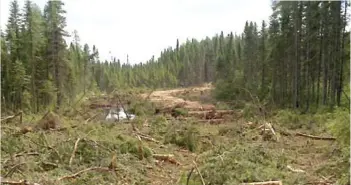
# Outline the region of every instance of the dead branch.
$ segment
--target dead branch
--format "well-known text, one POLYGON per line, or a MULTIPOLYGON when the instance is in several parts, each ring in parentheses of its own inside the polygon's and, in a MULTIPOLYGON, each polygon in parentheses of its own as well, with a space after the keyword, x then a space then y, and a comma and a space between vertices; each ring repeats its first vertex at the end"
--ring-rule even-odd
POLYGON ((80 140, 80 138, 78 138, 75 143, 74 148, 72 152, 71 157, 69 161, 69 165, 70 167, 72 163, 75 156, 76 151, 78 147, 78 144, 80 140))
POLYGON ((95 118, 97 116, 101 114, 102 113, 98 113, 94 115, 86 120, 85 123, 86 124, 91 120, 95 118))
POLYGON ((41 185, 37 183, 33 183, 26 181, 28 180, 15 181, 11 181, 1 180, 1 184, 17 185, 41 185))
POLYGON ((138 137, 145 140, 150 141, 157 143, 161 143, 150 136, 143 134, 139 132, 138 132, 134 134, 138 135, 136 136, 138 137))
POLYGON ((167 161, 173 164, 180 165, 182 165, 172 157, 174 157, 174 155, 170 154, 154 154, 152 155, 155 159, 163 161, 167 161))
MULTIPOLYGON (((84 112, 82 112, 78 110, 74 107, 72 107, 75 111, 79 113, 83 118, 87 115, 88 110, 87 110, 84 112)), ((88 115, 89 115, 89 114, 88 113, 88 115)))
POLYGON ((201 179, 202 183, 202 185, 205 185, 205 183, 201 173, 197 166, 196 162, 194 160, 193 162, 194 166, 198 173, 201 179))
POLYGON ((22 122, 22 111, 19 112, 14 115, 10 116, 9 116, 3 119, 1 119, 1 123, 3 123, 3 122, 11 120, 20 115, 21 115, 20 122, 21 124, 22 122))
POLYGON ((85 97, 85 94, 84 94, 72 105, 70 106, 75 109, 74 107, 85 97))
POLYGON ((194 169, 194 167, 192 167, 187 177, 187 180, 186 185, 190 184, 189 183, 189 181, 194 169))
POLYGON ((240 185, 282 185, 282 182, 280 181, 268 181, 264 182, 259 182, 247 183, 243 183, 240 185))
POLYGON ((145 97, 144 101, 147 101, 151 95, 154 91, 154 89, 152 89, 152 91, 145 97))
POLYGON ((30 156, 31 155, 35 156, 39 156, 39 153, 35 152, 27 152, 29 153, 21 152, 23 153, 19 153, 14 155, 10 158, 5 160, 3 163, 4 164, 5 164, 10 160, 13 158, 18 157, 20 157, 26 155, 30 156))
MULTIPOLYGON (((121 100, 118 94, 116 94, 118 100, 120 105, 123 109, 124 110, 128 121, 130 120, 130 116, 129 115, 126 111, 126 110, 123 105, 121 100)), ((134 123, 132 121, 131 124, 133 131, 138 131, 138 130, 134 123)), ((113 93, 115 91, 114 89, 113 93)))
POLYGON ((111 168, 111 170, 116 168, 117 167, 116 160, 117 157, 115 152, 111 159, 111 161, 108 167, 110 170, 111 168))
POLYGON ((78 127, 78 125, 72 125, 68 127, 64 127, 52 129, 52 128, 48 130, 51 131, 56 131, 60 132, 61 131, 65 131, 70 128, 70 129, 78 127))
POLYGON ((89 141, 92 142, 97 146, 99 146, 99 147, 108 151, 113 152, 113 150, 108 148, 94 140, 90 139, 86 139, 84 138, 80 140, 87 142, 89 141))
POLYGON ((148 123, 148 119, 145 119, 144 124, 143 122, 143 126, 148 127, 149 126, 148 123))
POLYGON ((274 130, 272 125, 270 124, 272 123, 265 122, 265 126, 269 127, 268 128, 276 138, 276 141, 279 141, 279 139, 277 135, 276 134, 275 130, 274 130))
POLYGON ((304 173, 305 171, 300 169, 296 169, 292 167, 289 165, 287 165, 287 167, 290 171, 298 173, 304 173))
POLYGON ((6 173, 4 177, 6 177, 4 178, 8 177, 13 174, 18 167, 27 163, 23 162, 15 165, 10 169, 9 169, 8 173, 6 173))
POLYGON ((4 129, 14 130, 17 131, 18 127, 13 127, 4 125, 0 125, 0 128, 1 130, 4 129))
POLYGON ((108 168, 104 167, 92 167, 85 169, 77 172, 71 175, 68 175, 57 178, 57 181, 59 181, 67 179, 71 179, 75 178, 84 173, 90 171, 102 171, 107 172, 105 171, 109 172, 112 171, 108 168))
POLYGON ((139 135, 137 135, 138 141, 139 141, 138 144, 139 155, 139 159, 142 160, 144 157, 143 152, 142 141, 139 135))
POLYGON ((92 104, 91 103, 89 107, 90 109, 103 108, 110 108, 113 106, 110 104, 101 104, 93 103, 92 104))
POLYGON ((318 140, 336 140, 336 138, 334 137, 327 137, 315 136, 301 133, 297 132, 296 135, 299 136, 305 137, 318 140))
MULTIPOLYGON (((31 137, 28 137, 30 142, 32 142, 32 143, 45 148, 52 150, 55 152, 60 161, 62 161, 61 157, 58 152, 55 148, 56 147, 49 146, 46 138, 44 134, 44 141, 46 145, 43 145, 33 141, 31 137)), ((26 136, 25 134, 24 136, 26 136)))
POLYGON ((41 163, 47 166, 51 166, 57 168, 59 165, 55 163, 44 161, 41 162, 41 163))

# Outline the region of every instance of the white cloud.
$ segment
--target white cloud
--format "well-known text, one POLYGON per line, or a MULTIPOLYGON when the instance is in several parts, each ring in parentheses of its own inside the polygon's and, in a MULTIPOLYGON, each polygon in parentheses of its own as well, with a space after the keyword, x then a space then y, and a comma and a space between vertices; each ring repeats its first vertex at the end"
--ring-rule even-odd
MULTIPOLYGON (((118 0, 106 0, 102 1, 92 0, 87 1, 83 0, 65 0, 65 9, 67 12, 67 29, 71 34, 75 28, 80 36, 82 44, 87 43, 91 46, 94 44, 99 50, 101 59, 110 59, 109 50, 115 56, 125 62, 128 53, 131 64, 147 61, 153 55, 158 56, 163 49, 169 46, 174 46, 178 37, 181 43, 185 42, 187 38, 195 38, 199 40, 208 36, 212 36, 221 31, 228 33, 231 31, 241 33, 246 20, 258 21, 258 26, 263 19, 267 20, 271 13, 270 0, 252 0, 248 1, 240 0, 152 0, 145 1, 143 0, 130 0, 126 1, 118 0)), ((10 0, 1 0, 1 24, 2 28, 6 24, 8 17, 10 0)), ((45 0, 35 0, 34 2, 43 8, 46 2, 45 0)), ((20 5, 23 6, 25 0, 19 0, 20 5)))

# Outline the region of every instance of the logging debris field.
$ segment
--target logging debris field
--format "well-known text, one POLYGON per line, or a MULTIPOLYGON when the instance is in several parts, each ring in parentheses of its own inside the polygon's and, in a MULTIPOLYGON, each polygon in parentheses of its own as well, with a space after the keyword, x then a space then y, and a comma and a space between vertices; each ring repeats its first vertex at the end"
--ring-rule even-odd
POLYGON ((340 153, 334 138, 322 127, 318 118, 301 118, 293 124, 291 119, 283 116, 288 113, 281 112, 267 117, 261 117, 254 104, 243 109, 231 109, 223 103, 214 101, 211 95, 211 84, 199 87, 138 92, 113 92, 109 94, 90 95, 83 98, 59 113, 48 112, 36 115, 17 114, 2 116, 1 135, 1 184, 122 184, 243 184, 312 184, 321 185, 334 184, 339 177, 340 153), (104 120, 109 108, 122 106, 129 112, 136 115, 135 119, 109 123, 104 120))

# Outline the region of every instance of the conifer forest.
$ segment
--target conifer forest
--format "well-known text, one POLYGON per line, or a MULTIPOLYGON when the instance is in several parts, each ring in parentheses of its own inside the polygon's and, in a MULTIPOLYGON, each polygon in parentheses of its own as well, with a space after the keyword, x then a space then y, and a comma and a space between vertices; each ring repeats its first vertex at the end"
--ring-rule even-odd
POLYGON ((65 3, 59 0, 47 1, 43 10, 33 0, 25 0, 23 8, 14 0, 9 5, 9 17, 5 27, 1 28, 1 180, 2 184, 127 184, 249 184, 253 185, 276 184, 312 184, 319 185, 340 184, 345 185, 350 184, 350 32, 349 1, 271 1, 272 13, 267 21, 258 22, 246 21, 242 33, 214 33, 201 40, 189 39, 182 43, 175 37, 171 47, 164 48, 157 58, 150 54, 150 59, 141 63, 123 62, 114 57, 109 60, 101 60, 98 46, 80 42, 79 29, 72 34, 67 31, 65 3), (115 109, 120 110, 116 119, 111 122, 115 109), (72 42, 68 43, 66 37, 72 38, 72 42), (122 121, 121 110, 125 116, 122 121))

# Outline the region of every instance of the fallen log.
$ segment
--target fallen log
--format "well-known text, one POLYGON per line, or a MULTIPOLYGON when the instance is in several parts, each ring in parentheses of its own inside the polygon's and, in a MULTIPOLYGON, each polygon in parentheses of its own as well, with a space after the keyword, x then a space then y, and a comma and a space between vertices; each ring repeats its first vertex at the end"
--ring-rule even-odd
POLYGON ((317 136, 305 134, 297 132, 295 135, 309 138, 317 140, 336 140, 336 138, 334 137, 327 137, 317 136))
POLYGON ((280 181, 268 181, 264 182, 260 182, 246 183, 241 183, 241 185, 282 185, 282 182, 280 181))

